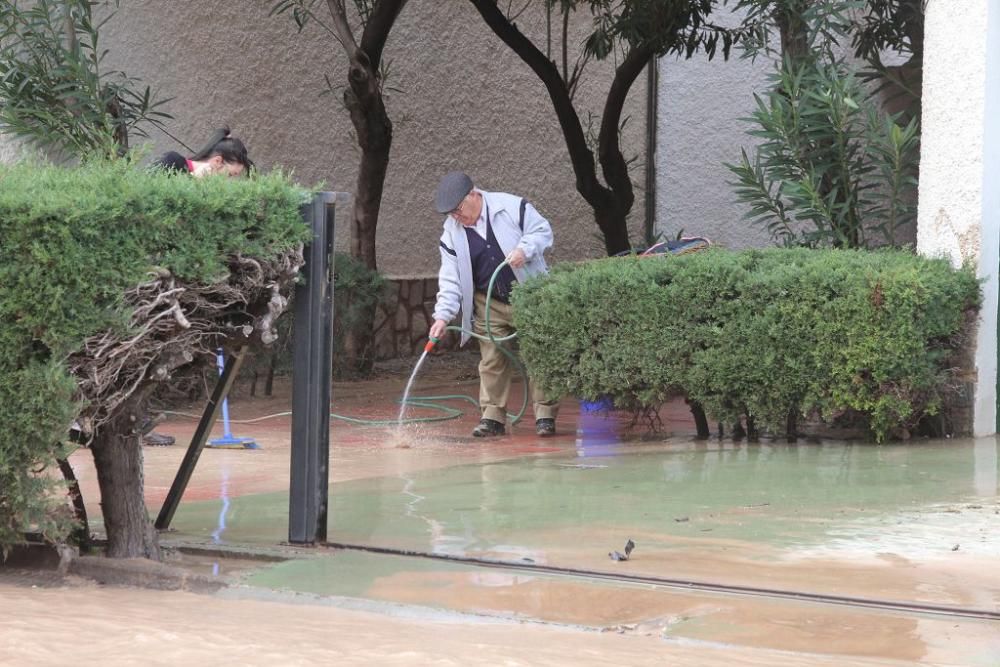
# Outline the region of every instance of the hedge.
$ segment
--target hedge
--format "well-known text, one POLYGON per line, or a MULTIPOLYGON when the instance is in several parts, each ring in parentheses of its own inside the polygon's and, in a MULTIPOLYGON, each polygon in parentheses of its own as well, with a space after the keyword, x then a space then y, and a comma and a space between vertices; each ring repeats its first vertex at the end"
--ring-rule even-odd
POLYGON ((65 493, 51 476, 33 472, 54 466, 71 421, 84 408, 77 381, 67 372, 67 358, 78 352, 86 339, 106 330, 128 336, 131 309, 125 305, 125 293, 149 278, 150 271, 165 270, 187 284, 220 282, 230 275, 229 260, 235 256, 266 258, 299 245, 308 235, 298 211, 306 193, 280 174, 243 179, 196 179, 146 170, 120 161, 65 168, 29 163, 0 167, 0 547, 15 541, 29 527, 57 540, 69 530, 65 493))
POLYGON ((954 270, 946 260, 922 258, 901 250, 869 251, 793 249, 733 251, 714 249, 684 256, 614 258, 558 267, 548 276, 528 282, 513 294, 522 355, 535 379, 548 390, 591 400, 609 396, 618 408, 637 410, 654 408, 679 395, 701 405, 711 417, 731 424, 744 415, 770 431, 781 432, 798 417, 832 420, 845 415, 861 418, 877 441, 908 433, 924 416, 937 414, 954 379, 953 359, 962 344, 967 321, 980 305, 979 283, 971 269, 954 270))

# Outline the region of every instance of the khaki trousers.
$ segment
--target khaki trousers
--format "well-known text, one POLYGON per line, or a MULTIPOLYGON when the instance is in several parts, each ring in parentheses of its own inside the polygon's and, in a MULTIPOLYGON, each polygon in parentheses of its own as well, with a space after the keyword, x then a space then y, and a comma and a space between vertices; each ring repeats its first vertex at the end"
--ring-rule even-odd
MULTIPOLYGON (((479 340, 481 359, 479 364, 480 386, 480 405, 483 417, 503 423, 507 421, 506 411, 509 393, 514 371, 514 365, 497 345, 488 340, 479 340)), ((490 303, 490 327, 494 337, 501 338, 514 333, 511 306, 494 299, 490 303)), ((550 418, 555 419, 558 412, 558 400, 549 400, 533 383, 529 381, 535 419, 550 418)), ((486 296, 478 291, 475 295, 474 323, 473 329, 476 334, 485 335, 485 310, 486 296)))

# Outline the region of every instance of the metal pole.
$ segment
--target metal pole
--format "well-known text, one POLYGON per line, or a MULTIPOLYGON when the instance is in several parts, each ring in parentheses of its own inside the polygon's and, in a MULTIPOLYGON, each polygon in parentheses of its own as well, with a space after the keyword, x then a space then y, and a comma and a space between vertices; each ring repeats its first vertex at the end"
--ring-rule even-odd
POLYGON ((644 244, 647 248, 656 242, 656 232, 657 182, 656 178, 658 103, 658 69, 659 57, 653 57, 647 67, 646 135, 645 158, 646 162, 644 204, 644 244))
POLYGON ((289 510, 289 543, 313 543, 325 541, 328 505, 330 412, 332 368, 334 193, 317 193, 311 202, 302 207, 302 215, 313 231, 311 243, 305 248, 304 282, 298 284, 295 290, 291 460, 289 510))
POLYGON ((217 417, 221 404, 228 394, 243 361, 246 347, 241 347, 226 361, 224 370, 213 390, 191 442, 154 525, 157 530, 166 530, 170 524, 217 417))

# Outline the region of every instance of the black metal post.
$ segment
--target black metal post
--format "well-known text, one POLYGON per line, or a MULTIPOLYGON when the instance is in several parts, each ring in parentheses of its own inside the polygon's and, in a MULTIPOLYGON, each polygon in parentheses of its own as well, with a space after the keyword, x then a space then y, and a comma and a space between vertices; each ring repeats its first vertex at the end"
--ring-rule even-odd
POLYGON ((304 281, 296 286, 294 315, 291 468, 289 508, 289 542, 310 544, 327 540, 328 475, 333 332, 333 286, 334 192, 316 193, 313 201, 302 207, 302 215, 312 229, 312 240, 305 250, 304 281))
POLYGON ((216 420, 222 403, 227 396, 242 364, 246 347, 241 347, 226 360, 223 372, 214 388, 185 455, 154 525, 157 530, 164 530, 168 528, 216 420))

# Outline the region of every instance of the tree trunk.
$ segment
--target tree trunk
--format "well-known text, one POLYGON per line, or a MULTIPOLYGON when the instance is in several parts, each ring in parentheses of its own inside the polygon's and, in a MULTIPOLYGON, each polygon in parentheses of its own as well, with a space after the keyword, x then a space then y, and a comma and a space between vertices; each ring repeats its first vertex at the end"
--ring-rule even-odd
MULTIPOLYGON (((365 104, 349 91, 344 95, 358 136, 358 143, 362 153, 357 180, 351 226, 351 254, 365 263, 368 268, 376 271, 376 230, 389 160, 392 137, 392 123, 387 115, 380 93, 374 92, 375 98, 369 104, 365 104)), ((366 76, 372 76, 369 71, 366 76)))
POLYGON ((264 396, 269 397, 273 396, 273 386, 277 363, 277 352, 272 349, 267 370, 264 388, 264 396))
POLYGON ((694 401, 686 400, 692 414, 696 427, 698 439, 708 439, 711 434, 706 414, 701 404, 694 401))
POLYGON ((607 254, 611 256, 631 249, 626 221, 626 214, 621 211, 616 198, 612 194, 609 198, 610 205, 594 208, 595 220, 603 235, 607 254))
POLYGON ((130 409, 124 409, 110 422, 102 426, 91 445, 101 496, 101 507, 108 540, 106 556, 116 558, 146 558, 157 560, 161 558, 157 534, 150 520, 144 498, 143 453, 140 434, 136 426, 142 423, 142 412, 135 407, 141 403, 134 399, 130 409))
POLYGON ((492 31, 529 66, 546 88, 562 131, 576 179, 576 189, 594 210, 595 220, 604 237, 607 253, 613 255, 630 249, 626 219, 634 200, 631 183, 618 143, 619 120, 625 98, 635 78, 652 55, 646 50, 632 50, 618 67, 603 110, 599 146, 600 162, 607 186, 597 179, 597 161, 588 142, 565 80, 554 63, 530 41, 502 11, 495 0, 470 0, 492 31))
POLYGON ((775 10, 773 17, 779 29, 781 52, 783 56, 794 60, 798 60, 810 54, 808 35, 808 26, 801 15, 806 8, 803 3, 798 6, 783 7, 775 10))
POLYGON ((82 553, 87 553, 91 549, 89 523, 85 504, 79 486, 78 480, 72 467, 68 460, 63 458, 58 458, 57 463, 68 485, 68 494, 74 510, 75 521, 79 524, 72 534, 72 538, 76 543, 82 553))
POLYGON ((797 441, 798 431, 798 409, 793 409, 788 412, 786 423, 786 442, 793 443, 797 441))
MULTIPOLYGON (((376 251, 376 231, 392 143, 393 125, 386 111, 377 75, 364 53, 358 50, 352 60, 349 75, 350 88, 344 92, 344 100, 353 122, 362 154, 356 187, 351 228, 351 254, 362 261, 370 269, 377 270, 376 251)), ((357 331, 347 332, 344 341, 345 362, 353 370, 365 376, 370 373, 372 366, 371 337, 357 333, 371 331, 374 326, 375 308, 361 314, 357 331)))

